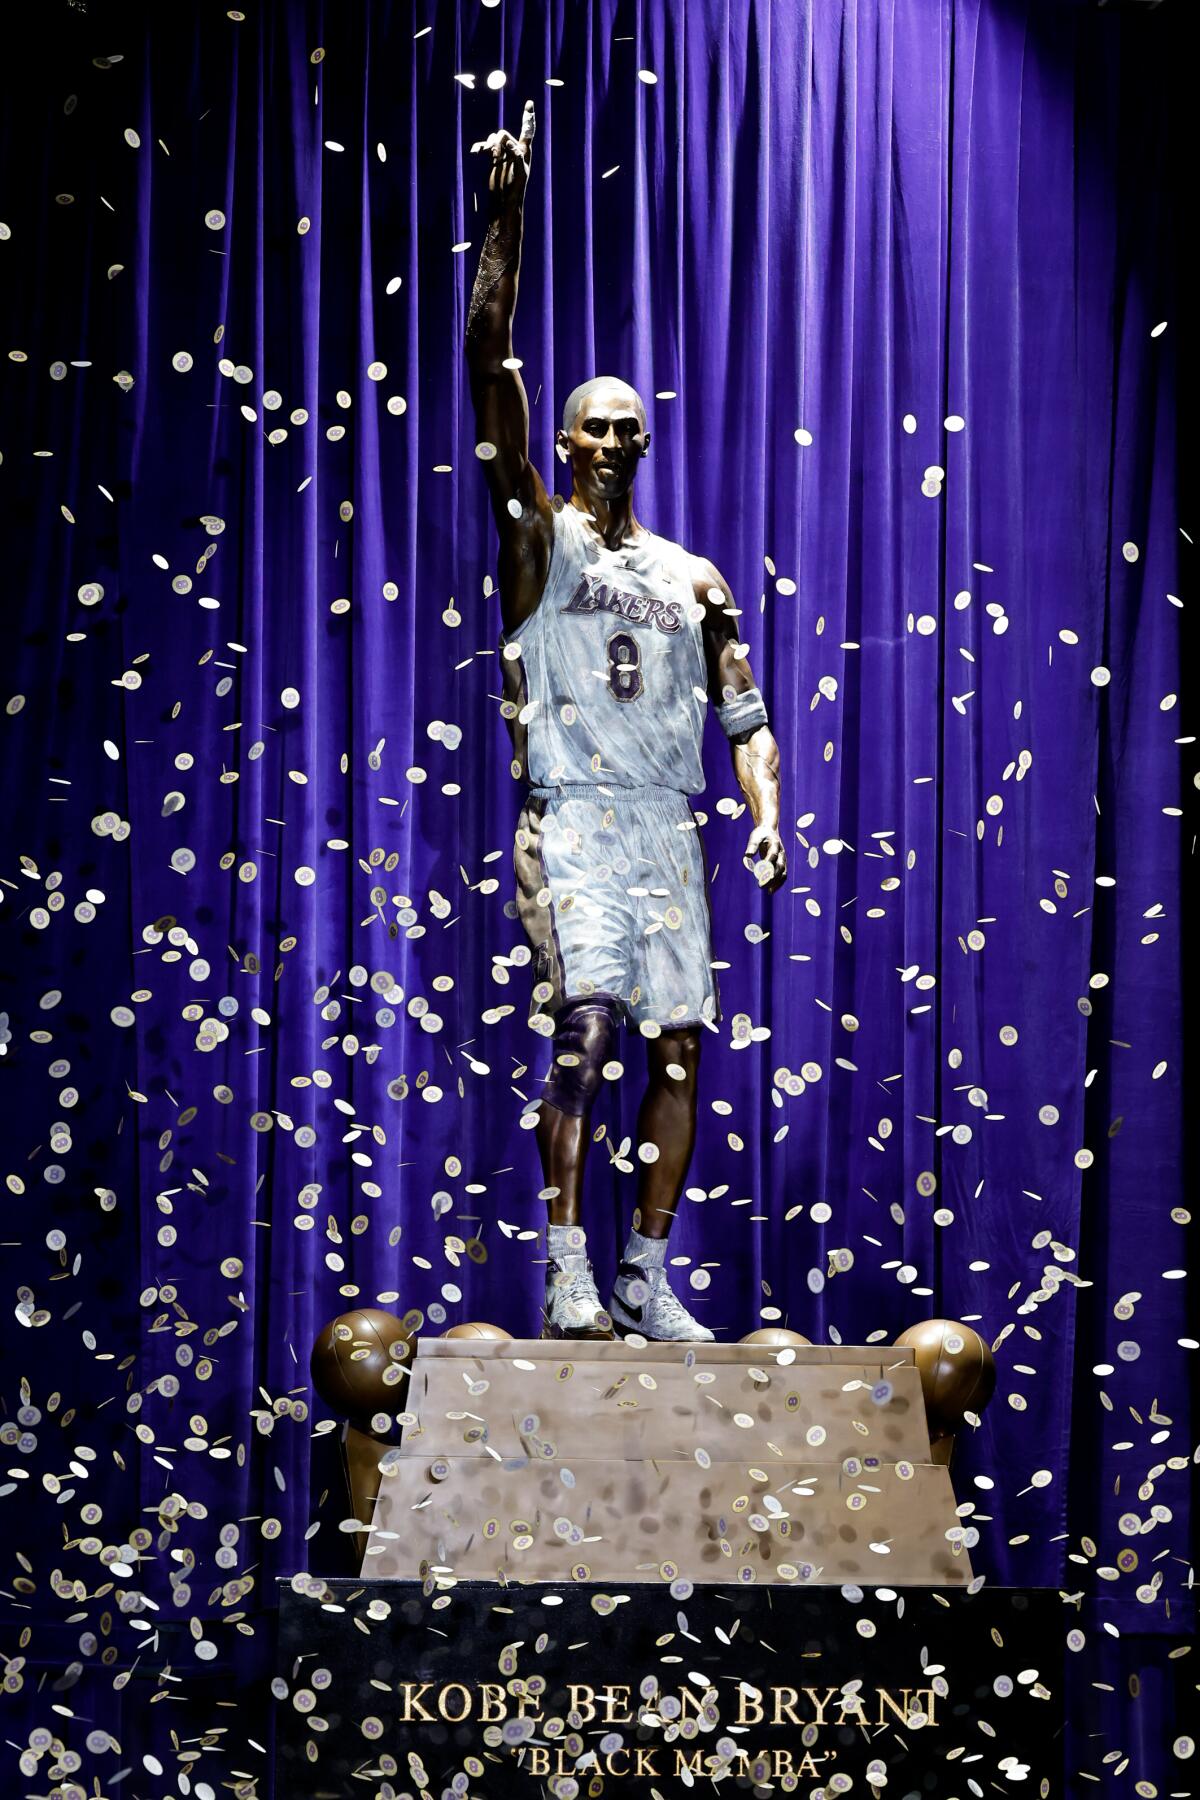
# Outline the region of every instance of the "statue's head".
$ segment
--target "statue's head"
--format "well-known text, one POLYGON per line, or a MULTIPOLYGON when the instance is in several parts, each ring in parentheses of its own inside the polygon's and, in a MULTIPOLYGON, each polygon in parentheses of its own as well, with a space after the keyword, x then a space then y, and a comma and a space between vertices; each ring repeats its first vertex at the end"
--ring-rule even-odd
POLYGON ((562 427, 556 435, 556 450, 562 462, 571 464, 574 486, 585 498, 613 500, 631 489, 642 457, 647 454, 650 441, 644 404, 636 390, 616 377, 596 377, 574 389, 564 407, 562 427))

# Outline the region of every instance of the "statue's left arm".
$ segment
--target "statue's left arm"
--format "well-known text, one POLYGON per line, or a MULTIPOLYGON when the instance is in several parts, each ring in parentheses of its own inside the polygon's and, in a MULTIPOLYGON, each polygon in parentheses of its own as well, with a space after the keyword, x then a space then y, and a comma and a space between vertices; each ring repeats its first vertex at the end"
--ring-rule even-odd
POLYGON ((710 702, 730 742, 735 775, 755 821, 742 860, 769 893, 783 885, 787 875, 786 850, 780 835, 780 752, 767 719, 766 708, 737 629, 738 610, 732 593, 713 563, 696 556, 695 596, 705 610, 703 629, 710 702))

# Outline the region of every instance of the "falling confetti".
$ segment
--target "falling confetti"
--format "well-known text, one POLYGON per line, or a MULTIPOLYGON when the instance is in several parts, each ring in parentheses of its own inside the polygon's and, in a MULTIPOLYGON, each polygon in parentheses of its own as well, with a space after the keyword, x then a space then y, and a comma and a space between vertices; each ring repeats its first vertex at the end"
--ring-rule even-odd
MULTIPOLYGON (((84 5, 48 11, 29 81, 16 74, 7 124, 0 488, 5 513, 7 825, 0 868, 7 1291, 0 1416, 6 1778, 13 1791, 266 1800, 275 1707, 307 1720, 313 1767, 341 1691, 334 1667, 274 1668, 275 1583, 383 1647, 402 1603, 328 1584, 355 1561, 333 1418, 308 1374, 317 1330, 353 1308, 386 1308, 412 1339, 492 1315, 533 1336, 546 1260, 534 1144, 549 1036, 517 907, 507 724, 520 716, 498 640, 496 548, 462 363, 463 302, 485 230, 473 160, 543 47, 496 36, 486 0, 478 39, 434 23, 371 43, 339 16, 320 47, 237 8, 83 47, 84 5)), ((1024 306, 1015 364, 1007 278, 956 224, 950 254, 897 237, 887 253, 953 312, 939 321, 922 287, 854 311, 828 219, 867 265, 871 213, 812 149, 808 80, 754 91, 764 161, 731 129, 687 137, 681 190, 653 187, 687 104, 733 65, 669 9, 645 43, 621 36, 591 97, 576 23, 553 48, 554 178, 525 216, 526 282, 506 371, 527 378, 533 458, 549 480, 556 395, 578 375, 562 300, 589 227, 597 265, 591 334, 655 399, 646 516, 731 576, 694 599, 737 618, 734 652, 758 670, 782 750, 789 880, 768 906, 724 744, 709 730, 706 791, 696 799, 724 1014, 704 1032, 699 1137, 669 1247, 672 1278, 720 1339, 789 1327, 826 1346, 878 1346, 873 1372, 837 1401, 863 1445, 833 1465, 869 1526, 879 1515, 865 1446, 898 1394, 887 1355, 903 1330, 944 1312, 992 1350, 1000 1379, 991 1412, 966 1410, 955 1456, 951 1554, 971 1557, 972 1589, 1043 1587, 1086 1715, 1070 1780, 1184 1794, 1195 1740, 1176 1728, 1167 1681, 1192 1682, 1188 1480, 1195 1463, 1183 1160, 1182 868, 1199 780, 1176 636, 1186 605, 1171 453, 1140 427, 1170 410, 1166 283, 1121 289, 1130 341, 1112 397, 1111 269, 1077 296, 1065 207, 1085 203, 1092 233, 1130 233, 1091 164, 1021 162, 1039 281, 1095 314, 1024 306), (554 212, 555 368, 541 336, 545 205, 554 212), (803 165, 806 250, 777 145, 803 165), (1111 445, 1141 444, 1137 469, 1108 465, 1111 445)), ((791 1534, 817 1479, 774 1483, 760 1402, 798 1361, 777 1344, 731 1406, 701 1363, 683 1464, 711 1476, 725 1427, 749 1465, 715 1552, 728 1561, 750 1533, 789 1587, 822 1579, 791 1534)), ((587 1191, 595 1242, 663 1153, 636 1115, 644 1050, 629 1034, 603 1068, 587 1191)), ((655 1666, 631 1705, 648 1733, 704 1720, 718 1771, 735 1769, 758 1690, 655 1666)), ((597 1627, 629 1602, 591 1580, 598 1532, 564 1463, 560 1512, 467 1523, 520 1566, 546 1524, 597 1627)), ((1050 1689, 979 1632, 990 1696, 962 1758, 971 1793, 1033 1781, 1004 1715, 1050 1689)), ((401 1773, 375 1762, 388 1695, 358 1723, 370 1781, 510 1793, 509 1766, 432 1749, 401 1773)), ((880 159, 916 219, 944 204, 909 158, 910 137, 947 129, 895 85, 880 159)), ((905 1595, 867 1580, 824 1588, 864 1643, 898 1627, 905 1595)), ((665 1542, 650 1575, 672 1658, 694 1658, 677 1547, 665 1542)), ((629 870, 624 888, 649 937, 670 943, 683 910, 650 870, 629 870)), ((393 1453, 419 1425, 402 1360, 372 1427, 393 1453)), ((657 1365, 634 1339, 629 1387, 579 1415, 652 1406, 657 1365)), ((451 1621, 458 1577, 450 1553, 422 1579, 421 1622, 451 1621)), ((554 1670, 522 1618, 496 1672, 506 1682, 554 1670)), ((865 1781, 881 1792, 914 1710, 870 1742, 865 1781)), ((460 1436, 491 1421, 485 1372, 444 1416, 460 1436)), ((940 68, 935 26, 914 17, 896 55, 940 68)), ((508 1715, 488 1755, 532 1749, 531 1721, 508 1715)), ((704 1633, 704 1669, 738 1667, 726 1626, 704 1633)), ((958 1697, 959 1671, 924 1661, 931 1697, 958 1697)), ((897 1553, 877 1523, 864 1540, 876 1574, 897 1553)), ((549 1461, 541 1422, 526 1402, 521 1441, 549 1461)), ((798 1440, 820 1463, 835 1406, 798 1440)), ((615 1758, 626 1740, 593 1731, 578 1753, 615 1758)), ((528 1590, 551 1619, 581 1597, 528 1590)), ((788 17, 772 53, 801 66, 788 17)), ((836 54, 825 18, 812 27, 818 60, 836 54)))

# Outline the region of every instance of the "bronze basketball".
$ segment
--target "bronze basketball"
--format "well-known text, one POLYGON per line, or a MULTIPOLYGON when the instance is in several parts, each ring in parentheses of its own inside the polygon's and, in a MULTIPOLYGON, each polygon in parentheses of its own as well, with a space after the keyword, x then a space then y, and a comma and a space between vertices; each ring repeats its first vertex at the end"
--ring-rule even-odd
POLYGON ((743 1336, 738 1342, 747 1345, 754 1345, 779 1348, 804 1346, 811 1347, 811 1340, 801 1334, 782 1327, 771 1326, 757 1329, 743 1336))
POLYGON ((391 1367, 404 1367, 411 1357, 413 1336, 400 1319, 390 1312, 375 1308, 359 1308, 333 1319, 317 1336, 309 1364, 315 1388, 332 1411, 361 1425, 375 1413, 401 1410, 403 1383, 384 1380, 391 1367))
POLYGON ((895 1340, 896 1346, 912 1348, 921 1377, 931 1438, 934 1442, 958 1432, 968 1409, 979 1414, 989 1402, 996 1384, 996 1368, 990 1348, 972 1327, 953 1320, 933 1319, 911 1326, 895 1340))
POLYGON ((441 1334, 446 1339, 476 1339, 488 1341, 512 1341, 512 1335, 501 1327, 487 1322, 469 1321, 451 1327, 441 1334))

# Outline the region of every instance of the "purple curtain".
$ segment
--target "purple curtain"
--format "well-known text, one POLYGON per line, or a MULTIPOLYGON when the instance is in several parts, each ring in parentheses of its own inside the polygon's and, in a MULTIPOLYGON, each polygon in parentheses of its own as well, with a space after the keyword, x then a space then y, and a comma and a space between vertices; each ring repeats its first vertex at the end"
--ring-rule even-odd
MULTIPOLYGON (((537 1331, 542 1279, 535 1143, 519 1123, 549 1054, 530 1029, 510 856, 517 800, 498 703, 496 553, 461 351, 483 226, 476 140, 539 106, 515 338, 531 406, 531 456, 554 489, 553 435, 566 392, 597 371, 624 375, 647 399, 653 443, 635 495, 641 521, 714 560, 732 586, 781 750, 790 883, 765 902, 740 864, 749 822, 714 727, 703 799, 725 1022, 702 1046, 700 1139, 671 1247, 687 1298, 722 1338, 779 1320, 820 1341, 883 1341, 932 1314, 967 1320, 997 1349, 998 1395, 954 1464, 988 1580, 1085 1591, 1095 1633, 1166 1634, 1186 1627, 1190 1431, 1183 1211, 1181 870, 1195 754, 1180 704, 1174 338, 1184 17, 990 0, 775 0, 326 6, 265 0, 240 20, 215 7, 41 8, 4 108, 2 437, 6 831, 0 995, 10 1035, 0 1076, 8 1175, 5 1466, 1 1517, 36 1569, 35 1645, 73 1643, 49 1570, 95 1582, 79 1509, 94 1500, 117 1547, 173 1492, 207 1508, 169 1540, 198 1559, 181 1601, 166 1549, 136 1577, 168 1625, 233 1652, 222 1582, 253 1570, 240 1607, 254 1621, 277 1574, 338 1566, 340 1509, 306 1364, 319 1325, 356 1302, 537 1331), (228 1573, 213 1562, 222 1525, 240 1532, 228 1573), (735 1013, 760 1035, 735 1048, 735 1013)), ((585 1221, 603 1278, 628 1225, 634 1181, 614 1160, 635 1135, 642 1047, 628 1037, 625 1080, 598 1107, 585 1221)))

